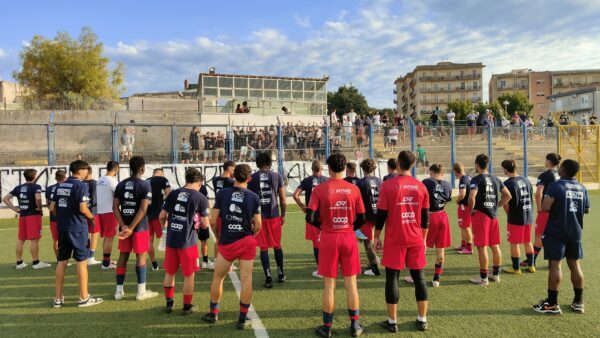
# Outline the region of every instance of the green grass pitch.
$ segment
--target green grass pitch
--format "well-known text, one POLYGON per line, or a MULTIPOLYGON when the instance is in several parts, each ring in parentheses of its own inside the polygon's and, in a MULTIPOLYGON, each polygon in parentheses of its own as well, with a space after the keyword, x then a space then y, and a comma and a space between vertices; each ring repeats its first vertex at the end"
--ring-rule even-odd
MULTIPOLYGON (((0 335, 6 337, 29 336, 171 336, 250 337, 254 335, 252 329, 242 332, 234 330, 239 308, 237 296, 229 279, 225 280, 225 291, 221 306, 221 321, 213 326, 202 323, 199 316, 208 310, 210 270, 197 273, 194 301, 200 308, 200 314, 181 316, 178 310, 169 315, 162 313, 164 302, 162 287, 164 271, 148 272, 148 288, 161 293, 158 298, 141 302, 135 301, 135 279, 134 264, 130 259, 125 284, 126 297, 121 301, 114 301, 115 278, 114 271, 101 271, 98 266, 90 268, 90 292, 105 299, 104 303, 96 307, 81 309, 76 307, 78 292, 74 266, 68 268, 65 288, 66 304, 62 309, 51 309, 55 270, 14 269, 14 245, 16 237, 16 219, 0 220, 0 335)), ((448 251, 441 287, 436 289, 429 288, 429 332, 415 332, 416 307, 413 288, 401 281, 398 321, 401 336, 490 336, 494 337, 579 336, 600 336, 600 291, 596 282, 600 275, 600 193, 591 193, 592 210, 585 220, 583 269, 586 280, 585 299, 586 313, 582 315, 571 313, 569 305, 573 295, 567 266, 563 264, 564 275, 559 300, 564 313, 558 316, 537 314, 530 307, 547 293, 547 263, 540 259, 537 273, 518 276, 503 274, 501 283, 492 283, 486 287, 470 284, 467 279, 478 274, 477 255, 464 257, 448 251)), ((263 275, 258 255, 255 263, 253 304, 270 337, 311 337, 315 327, 321 324, 321 303, 322 281, 310 276, 315 267, 310 243, 304 240, 304 216, 295 208, 291 208, 283 232, 283 245, 288 281, 269 290, 262 289, 263 275)), ((360 276, 358 280, 361 319, 369 336, 389 335, 378 327, 378 322, 386 318, 383 276, 373 277, 360 276)), ((334 328, 340 337, 348 336, 348 322, 342 278, 338 282, 334 328)), ((53 263, 49 228, 45 219, 40 258, 53 263)), ((456 224, 456 205, 447 206, 451 222, 453 245, 460 242, 459 230, 456 224)), ((510 256, 505 237, 505 216, 503 211, 500 218, 504 266, 510 265, 510 256)), ((432 277, 434 253, 431 249, 427 254, 428 264, 426 272, 428 280, 432 277)), ((181 306, 181 277, 177 276, 176 309, 181 306)), ((26 262, 31 263, 27 243, 24 256, 26 262)), ((362 264, 366 258, 360 245, 362 264)), ((276 265, 271 251, 271 265, 276 265)))

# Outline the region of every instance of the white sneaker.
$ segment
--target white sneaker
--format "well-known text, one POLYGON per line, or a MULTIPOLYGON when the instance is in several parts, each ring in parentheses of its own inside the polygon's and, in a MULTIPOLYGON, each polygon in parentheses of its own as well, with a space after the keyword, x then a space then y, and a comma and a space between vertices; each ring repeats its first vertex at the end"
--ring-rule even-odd
POLYGON ((32 265, 33 269, 40 269, 52 267, 50 266, 52 265, 41 261, 37 263, 39 264, 32 265))
POLYGON ((98 297, 94 297, 90 295, 87 299, 83 300, 80 299, 78 303, 78 307, 88 307, 97 305, 102 303, 103 301, 103 299, 98 297))
POLYGON ((479 276, 476 277, 472 278, 471 277, 470 282, 471 282, 475 284, 482 285, 482 286, 486 286, 490 283, 489 282, 488 278, 483 279, 479 276))
POLYGON ((436 288, 440 286, 440 281, 434 281, 436 280, 432 281, 432 287, 436 288))
POLYGON ((101 270, 114 270, 116 269, 116 265, 111 262, 108 266, 104 266, 104 265, 101 266, 101 270))
MULTIPOLYGON (((229 272, 233 272, 237 270, 237 267, 233 264, 232 264, 229 270, 229 272)), ((213 268, 214 270, 214 265, 213 268)))
POLYGON ((414 283, 414 281, 412 277, 410 276, 408 276, 404 278, 405 282, 412 284, 414 283))
POLYGON ((159 295, 158 292, 154 292, 150 290, 147 290, 143 293, 138 293, 136 296, 136 300, 140 301, 157 297, 159 295))
POLYGON ((500 275, 495 275, 491 274, 489 275, 488 276, 489 280, 496 282, 500 282, 500 275))
POLYGON ((363 273, 363 275, 370 276, 375 276, 375 274, 372 269, 367 269, 369 270, 365 270, 363 273))
POLYGON ((102 263, 101 261, 97 261, 94 257, 89 257, 87 261, 88 261, 88 266, 97 265, 102 263))
POLYGON ((28 266, 28 264, 23 262, 23 263, 16 265, 16 269, 20 270, 21 269, 26 268, 24 267, 28 266))
POLYGON ((322 280, 323 276, 318 273, 318 270, 316 270, 312 272, 312 276, 316 278, 321 278, 322 280))
POLYGON ((115 300, 121 300, 125 295, 123 291, 118 291, 116 292, 115 292, 114 296, 115 300))
MULTIPOLYGON (((205 264, 207 265, 203 268, 210 270, 214 270, 215 268, 214 262, 210 261, 209 261, 205 264)), ((235 270, 236 269, 234 265, 232 263, 232 268, 235 270)))

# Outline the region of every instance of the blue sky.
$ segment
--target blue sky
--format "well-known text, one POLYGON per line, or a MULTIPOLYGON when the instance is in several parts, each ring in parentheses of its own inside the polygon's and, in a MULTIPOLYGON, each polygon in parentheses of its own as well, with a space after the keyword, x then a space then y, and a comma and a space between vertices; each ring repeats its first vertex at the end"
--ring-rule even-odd
POLYGON ((453 1, 440 0, 404 1, 266 1, 109 1, 97 2, 79 1, 16 1, 3 4, 2 29, 0 36, 0 77, 11 80, 11 72, 19 67, 18 55, 23 46, 35 34, 52 37, 59 31, 66 31, 77 37, 82 26, 90 26, 105 45, 105 53, 111 60, 125 63, 127 93, 182 89, 184 78, 196 83, 198 73, 214 65, 218 72, 270 75, 319 77, 326 73, 330 75, 329 89, 348 83, 355 84, 365 95, 372 107, 393 107, 393 79, 410 71, 417 65, 444 61, 484 63, 484 98, 487 98, 487 84, 492 73, 506 72, 518 68, 541 70, 600 68, 600 25, 596 23, 600 15, 600 0, 536 1, 532 0, 478 1, 473 0, 453 1))

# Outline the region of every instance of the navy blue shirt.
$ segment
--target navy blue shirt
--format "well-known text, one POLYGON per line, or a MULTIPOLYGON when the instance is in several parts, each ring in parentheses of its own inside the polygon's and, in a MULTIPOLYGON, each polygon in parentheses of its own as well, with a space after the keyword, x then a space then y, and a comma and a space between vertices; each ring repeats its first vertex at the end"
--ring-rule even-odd
POLYGON ((375 222, 377 213, 377 203, 379 199, 379 192, 381 187, 382 181, 380 178, 373 176, 366 176, 361 179, 356 183, 360 191, 365 209, 366 220, 370 222, 375 222))
POLYGON ((35 195, 39 192, 41 195, 41 186, 37 184, 33 183, 25 183, 15 187, 10 193, 11 195, 16 197, 18 201, 18 205, 20 210, 19 215, 23 217, 27 216, 36 215, 42 215, 42 211, 37 210, 37 207, 35 195))
POLYGON ((471 179, 470 185, 470 191, 476 191, 476 196, 475 205, 473 211, 479 211, 485 214, 491 218, 496 218, 500 192, 504 184, 496 177, 488 174, 481 174, 471 179))
POLYGON ((168 214, 168 220, 166 244, 172 248, 183 249, 197 244, 197 232, 201 224, 201 217, 208 217, 209 213, 208 199, 198 191, 185 188, 181 188, 171 192, 164 202, 163 208, 168 214))
POLYGON ((279 193, 279 189, 283 187, 283 179, 281 175, 271 170, 260 170, 252 174, 252 178, 248 185, 248 189, 252 191, 259 196, 260 200, 262 218, 267 219, 275 218, 279 216, 279 203, 278 199, 279 193))
POLYGON ((383 178, 383 181, 386 181, 395 177, 399 174, 396 173, 391 173, 387 175, 386 174, 383 178))
MULTIPOLYGON (((117 186, 115 190, 114 198, 118 198, 120 202, 119 210, 125 224, 130 226, 140 208, 142 201, 145 199, 152 200, 152 194, 150 184, 142 179, 130 177, 120 182, 117 186)), ((148 220, 145 214, 142 220, 134 229, 134 232, 139 232, 148 230, 148 220)))
POLYGON ((151 203, 148 207, 147 214, 148 219, 151 220, 158 219, 161 210, 163 205, 164 197, 165 199, 164 192, 165 188, 170 188, 170 184, 168 180, 164 177, 160 176, 154 176, 147 179, 146 180, 150 185, 152 193, 152 199, 151 203))
POLYGON ((247 236, 253 236, 253 217, 260 213, 260 200, 259 196, 250 190, 236 187, 221 189, 215 198, 214 208, 219 210, 219 215, 221 219, 221 228, 219 238, 219 243, 224 245, 233 243, 247 236))
MULTIPOLYGON (((45 192, 46 204, 48 206, 50 206, 52 199, 53 201, 53 196, 55 192, 55 190, 58 185, 59 184, 55 184, 47 187, 45 192)), ((56 216, 52 213, 50 213, 49 216, 49 221, 52 222, 56 222, 56 216)))
POLYGON ((206 187, 206 185, 202 185, 199 190, 199 192, 205 196, 207 199, 208 197, 208 191, 206 187))
POLYGON ((97 181, 93 179, 89 180, 84 180, 83 182, 87 184, 88 186, 89 197, 88 206, 93 215, 97 215, 97 202, 96 191, 97 181))
POLYGON ((543 186, 543 195, 547 194, 546 193, 547 187, 552 183, 559 180, 561 178, 560 177, 557 170, 553 169, 549 169, 539 175, 537 181, 536 186, 543 186))
POLYGON ((215 193, 216 194, 219 190, 224 188, 233 187, 234 185, 234 179, 232 178, 225 177, 221 176, 217 176, 212 179, 213 188, 215 193))
POLYGON ((583 217, 585 210, 590 208, 590 203, 586 188, 575 180, 561 179, 549 185, 545 195, 554 199, 549 215, 549 218, 543 235, 559 239, 565 242, 576 242, 581 240, 583 224, 583 217))
POLYGON ((80 211, 80 203, 89 203, 89 197, 88 185, 82 181, 73 177, 69 177, 66 181, 57 185, 52 201, 54 201, 56 205, 57 220, 58 230, 78 233, 83 232, 88 233, 88 224, 87 219, 80 211))
POLYGON ((468 201, 470 190, 470 185, 471 179, 468 175, 463 175, 459 180, 459 189, 465 189, 466 193, 464 198, 458 202, 459 205, 463 205, 468 206, 468 201))
POLYGON ((352 176, 347 176, 343 179, 346 181, 351 184, 356 185, 358 183, 359 179, 358 177, 352 176))
POLYGON ((508 203, 509 210, 507 216, 507 223, 513 225, 528 225, 533 223, 533 195, 531 183, 525 178, 521 176, 508 178, 504 183, 504 184, 511 194, 512 198, 508 203))
POLYGON ((301 181, 299 186, 297 187, 304 191, 305 195, 305 206, 308 206, 312 192, 313 188, 324 182, 328 181, 330 179, 327 177, 322 175, 316 176, 312 175, 307 177, 301 181))
POLYGON ((429 212, 436 212, 444 210, 444 208, 447 202, 451 201, 452 188, 449 182, 442 180, 437 180, 430 178, 426 178, 422 182, 428 190, 429 196, 429 212))

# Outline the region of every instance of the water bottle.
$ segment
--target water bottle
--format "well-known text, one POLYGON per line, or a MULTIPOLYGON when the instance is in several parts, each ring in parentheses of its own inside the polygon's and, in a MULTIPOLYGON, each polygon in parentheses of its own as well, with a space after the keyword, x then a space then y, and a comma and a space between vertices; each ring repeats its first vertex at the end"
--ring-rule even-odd
POLYGON ((158 250, 163 252, 166 250, 166 246, 167 228, 163 226, 162 235, 158 246, 158 250))

